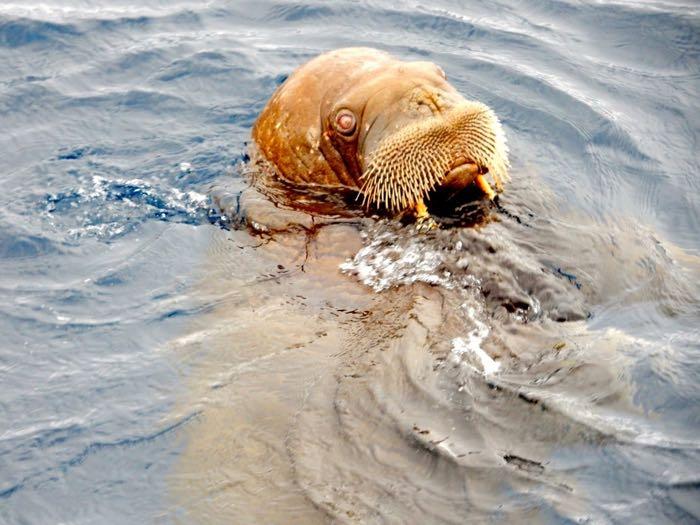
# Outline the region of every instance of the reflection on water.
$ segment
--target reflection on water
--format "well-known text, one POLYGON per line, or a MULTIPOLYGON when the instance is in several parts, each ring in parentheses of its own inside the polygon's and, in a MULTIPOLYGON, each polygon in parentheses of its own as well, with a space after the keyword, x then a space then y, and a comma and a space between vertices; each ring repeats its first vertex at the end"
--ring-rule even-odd
POLYGON ((44 0, 0 3, 0 149, 3 153, 0 204, 0 523, 158 523, 496 522, 696 523, 700 516, 700 388, 700 230, 698 160, 700 17, 695 2, 455 2, 284 2, 44 0), (295 210, 278 205, 280 194, 246 191, 237 164, 247 157, 250 128, 269 96, 295 67, 324 50, 351 45, 372 45, 408 59, 436 61, 459 91, 494 108, 508 134, 513 180, 497 208, 470 203, 442 221, 448 228, 422 236, 396 221, 328 211, 354 202, 349 194, 328 199, 318 214, 318 194, 296 194, 295 210), (236 229, 245 214, 250 229, 236 229))

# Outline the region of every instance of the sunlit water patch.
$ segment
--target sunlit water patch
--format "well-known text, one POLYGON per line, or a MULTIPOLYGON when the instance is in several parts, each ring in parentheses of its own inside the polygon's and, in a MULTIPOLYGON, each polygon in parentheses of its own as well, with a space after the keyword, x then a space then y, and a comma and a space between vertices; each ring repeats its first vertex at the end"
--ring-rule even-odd
POLYGON ((44 209, 51 224, 56 229, 67 232, 70 237, 75 238, 85 235, 93 235, 102 240, 109 240, 138 229, 143 222, 151 219, 192 224, 202 224, 208 215, 210 199, 204 194, 191 190, 185 192, 175 187, 159 188, 148 182, 140 179, 112 180, 94 174, 89 179, 80 177, 77 181, 78 187, 69 191, 47 195, 44 209))

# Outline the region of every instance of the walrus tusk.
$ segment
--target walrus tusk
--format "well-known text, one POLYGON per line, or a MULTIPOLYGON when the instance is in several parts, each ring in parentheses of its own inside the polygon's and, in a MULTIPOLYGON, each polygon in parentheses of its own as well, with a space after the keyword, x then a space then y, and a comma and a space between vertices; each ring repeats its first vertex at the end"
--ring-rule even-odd
POLYGON ((422 198, 416 202, 414 209, 416 220, 420 221, 424 220, 430 217, 427 207, 424 202, 422 198))
POLYGON ((419 198, 413 208, 416 220, 416 228, 418 232, 423 233, 433 230, 438 229, 439 227, 438 223, 432 218, 422 198, 419 198))
MULTIPOLYGON (((474 182, 485 195, 491 200, 495 199, 496 193, 491 187, 480 168, 475 164, 471 163, 467 163, 452 169, 442 185, 459 189, 463 188, 467 184, 474 182)), ((423 198, 418 198, 413 206, 413 210, 419 230, 426 231, 436 228, 437 224, 431 217, 423 198)))
POLYGON ((482 192, 488 196, 489 200, 493 200, 496 196, 495 191, 491 187, 484 175, 480 174, 476 176, 475 181, 476 185, 480 188, 482 192))

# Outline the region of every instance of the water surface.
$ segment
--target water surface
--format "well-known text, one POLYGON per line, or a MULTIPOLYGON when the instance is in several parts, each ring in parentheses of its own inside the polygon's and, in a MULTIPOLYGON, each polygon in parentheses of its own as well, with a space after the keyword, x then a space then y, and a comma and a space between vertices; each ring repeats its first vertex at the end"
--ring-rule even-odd
MULTIPOLYGON (((0 5, 0 147, 4 168, 0 183, 0 384, 0 521, 10 523, 253 523, 462 523, 466 521, 633 523, 696 523, 700 516, 700 353, 700 232, 698 160, 700 13, 694 2, 412 2, 334 3, 52 0, 34 4, 9 1, 0 5), (497 209, 478 228, 451 228, 423 237, 392 221, 356 220, 264 237, 232 226, 225 216, 246 186, 241 174, 252 124, 271 93, 299 64, 326 50, 349 45, 372 45, 404 58, 436 61, 463 95, 489 104, 501 118, 509 140, 513 179, 497 209)), ((252 210, 270 217, 258 202, 252 210)))

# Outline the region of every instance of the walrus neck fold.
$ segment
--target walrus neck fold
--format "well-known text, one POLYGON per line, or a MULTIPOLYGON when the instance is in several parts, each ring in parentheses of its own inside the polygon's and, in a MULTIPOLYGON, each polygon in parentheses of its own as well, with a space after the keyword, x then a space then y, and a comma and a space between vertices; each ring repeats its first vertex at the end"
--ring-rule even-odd
POLYGON ((343 154, 338 149, 327 132, 323 132, 319 140, 319 149, 324 158, 335 174, 342 185, 350 187, 358 186, 355 178, 346 164, 343 154))

